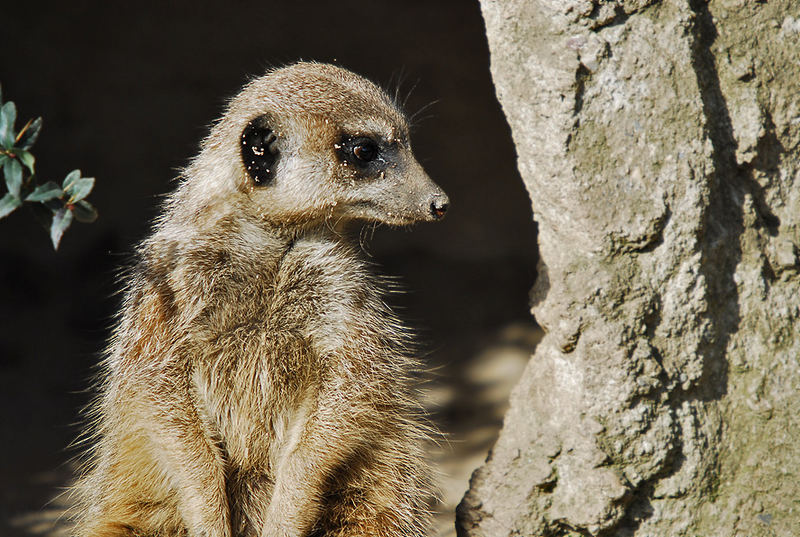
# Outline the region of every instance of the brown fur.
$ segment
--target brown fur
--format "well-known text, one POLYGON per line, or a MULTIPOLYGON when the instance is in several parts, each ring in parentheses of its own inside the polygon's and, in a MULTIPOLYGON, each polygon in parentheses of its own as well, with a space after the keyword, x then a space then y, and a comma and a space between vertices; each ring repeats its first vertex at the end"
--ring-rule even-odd
POLYGON ((77 537, 148 536, 187 536, 197 537, 406 536, 423 535, 429 520, 426 504, 432 490, 423 447, 429 432, 420 417, 408 372, 417 365, 408 352, 409 335, 382 301, 381 283, 371 275, 349 237, 348 222, 369 221, 398 225, 437 218, 430 215, 431 199, 447 200, 411 155, 405 117, 385 94, 371 83, 343 69, 323 64, 301 63, 273 71, 245 86, 213 129, 138 254, 139 261, 129 277, 123 308, 106 360, 95 414, 94 447, 76 490, 80 500, 75 529, 77 537), (280 159, 274 184, 256 187, 242 166, 238 137, 252 118, 267 115, 279 139, 280 159), (335 153, 342 134, 371 135, 397 147, 397 156, 379 174, 366 178, 335 153))

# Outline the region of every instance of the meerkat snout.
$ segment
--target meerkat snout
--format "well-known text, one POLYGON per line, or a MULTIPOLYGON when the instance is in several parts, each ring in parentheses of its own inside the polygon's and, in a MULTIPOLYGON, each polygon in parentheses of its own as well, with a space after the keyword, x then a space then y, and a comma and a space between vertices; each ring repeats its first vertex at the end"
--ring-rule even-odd
POLYGON ((446 195, 442 194, 443 195, 435 195, 432 202, 431 201, 430 210, 432 215, 437 221, 443 218, 449 206, 449 200, 446 195))

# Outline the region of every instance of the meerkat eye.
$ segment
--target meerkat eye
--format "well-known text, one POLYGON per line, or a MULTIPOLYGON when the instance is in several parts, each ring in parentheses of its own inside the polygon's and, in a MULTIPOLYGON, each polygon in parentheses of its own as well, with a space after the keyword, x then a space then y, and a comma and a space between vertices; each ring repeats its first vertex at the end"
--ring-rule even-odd
POLYGON ((377 142, 373 139, 365 136, 358 136, 344 135, 341 142, 333 145, 345 165, 349 163, 360 169, 365 170, 370 167, 372 163, 379 159, 381 153, 381 149, 377 142))
POLYGON ((375 167, 377 161, 384 161, 381 157, 383 150, 379 142, 370 137, 349 135, 345 134, 339 143, 333 144, 344 166, 351 165, 364 172, 371 170, 375 167))
POLYGON ((376 144, 372 141, 368 139, 363 139, 357 141, 353 147, 352 152, 356 159, 365 163, 375 160, 378 156, 379 150, 376 144))

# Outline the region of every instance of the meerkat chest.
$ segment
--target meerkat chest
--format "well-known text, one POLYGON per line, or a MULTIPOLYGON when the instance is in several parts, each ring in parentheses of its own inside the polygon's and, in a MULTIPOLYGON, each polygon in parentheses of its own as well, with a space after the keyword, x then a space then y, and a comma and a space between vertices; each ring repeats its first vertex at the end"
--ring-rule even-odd
POLYGON ((300 422, 311 406, 320 381, 319 363, 316 354, 302 335, 295 328, 276 327, 267 319, 258 318, 266 314, 257 315, 253 322, 220 332, 206 349, 204 359, 199 362, 193 373, 193 384, 199 413, 211 431, 222 440, 231 460, 244 462, 270 459, 270 451, 290 437, 293 424, 300 422))
POLYGON ((348 347, 363 339, 365 330, 380 331, 379 315, 371 307, 377 293, 358 264, 331 245, 299 244, 285 258, 280 269, 268 285, 239 292, 223 306, 235 309, 223 323, 218 316, 203 359, 194 376, 200 412, 210 429, 220 436, 232 462, 244 465, 266 465, 292 444, 319 403, 320 394, 326 383, 336 383, 353 372, 354 353, 347 352, 348 347))

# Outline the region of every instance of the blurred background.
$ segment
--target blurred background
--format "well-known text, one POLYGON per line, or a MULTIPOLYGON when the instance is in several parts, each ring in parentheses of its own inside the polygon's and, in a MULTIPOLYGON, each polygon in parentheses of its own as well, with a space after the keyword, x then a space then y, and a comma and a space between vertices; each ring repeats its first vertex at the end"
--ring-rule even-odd
POLYGON ((378 229, 366 248, 384 272, 397 276, 409 292, 392 298, 402 317, 418 329, 433 378, 426 393, 428 408, 449 439, 434 454, 444 477, 444 500, 437 526, 442 534, 452 533, 453 509, 466 489, 469 475, 485 458, 501 424, 509 391, 517 380, 540 335, 528 311, 527 296, 536 274, 535 232, 528 196, 518 175, 510 132, 494 95, 484 28, 477 1, 212 2, 195 0, 166 2, 150 7, 134 2, 5 2, 0 17, 0 79, 5 100, 15 100, 19 113, 17 129, 30 117, 44 116, 44 128, 34 151, 39 179, 60 181, 75 167, 98 181, 89 199, 101 213, 96 224, 74 224, 65 234, 59 251, 54 253, 47 233, 25 209, 0 221, 0 535, 50 534, 62 506, 50 501, 70 480, 75 451, 68 446, 81 430, 80 408, 88 401, 90 381, 120 300, 115 273, 148 230, 163 194, 171 190, 176 173, 194 154, 209 125, 248 77, 260 75, 270 67, 302 59, 337 63, 399 93, 409 114, 420 113, 411 136, 416 155, 432 177, 451 197, 451 209, 445 221, 404 230, 378 229))

